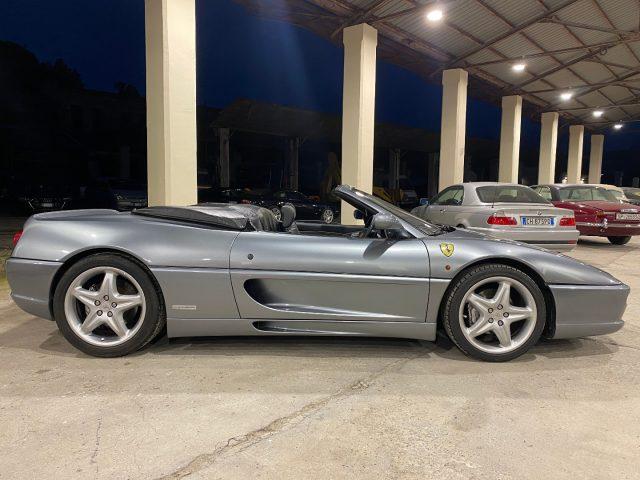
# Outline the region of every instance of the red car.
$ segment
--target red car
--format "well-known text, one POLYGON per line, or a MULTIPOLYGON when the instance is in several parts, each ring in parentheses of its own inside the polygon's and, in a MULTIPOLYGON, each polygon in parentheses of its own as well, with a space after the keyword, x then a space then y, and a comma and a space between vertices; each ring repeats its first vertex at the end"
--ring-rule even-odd
POLYGON ((576 226, 581 235, 607 237, 612 244, 623 245, 629 242, 632 236, 640 234, 640 207, 626 203, 621 203, 610 191, 594 185, 578 184, 553 184, 549 185, 537 185, 532 187, 535 191, 558 207, 574 210, 576 226))

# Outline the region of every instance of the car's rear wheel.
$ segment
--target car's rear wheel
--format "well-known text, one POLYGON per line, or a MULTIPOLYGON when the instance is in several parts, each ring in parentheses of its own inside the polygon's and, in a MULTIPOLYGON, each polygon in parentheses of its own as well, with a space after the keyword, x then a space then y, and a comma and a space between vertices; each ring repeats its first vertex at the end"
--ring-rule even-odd
POLYGON ((273 206, 275 207, 270 208, 271 211, 274 216, 275 220, 278 222, 280 222, 282 218, 281 210, 277 207, 273 206))
POLYGON ((611 236, 607 237, 610 242, 611 243, 615 245, 622 245, 626 244, 630 241, 632 237, 630 236, 611 236))
POLYGON ((448 292, 443 309, 443 324, 449 337, 465 354, 481 360, 497 362, 510 360, 523 354, 540 339, 546 320, 546 304, 541 289, 532 278, 522 271, 510 266, 499 264, 487 264, 471 268, 460 277, 448 292))
POLYGON ((147 271, 135 262, 117 254, 97 254, 85 258, 72 265, 62 276, 55 290, 53 304, 54 317, 59 329, 72 345, 87 354, 102 357, 113 357, 127 355, 143 347, 159 334, 166 322, 162 297, 147 271))
POLYGON ((334 218, 334 214, 332 210, 330 209, 325 209, 322 213, 321 217, 323 222, 327 224, 328 224, 332 223, 334 218))

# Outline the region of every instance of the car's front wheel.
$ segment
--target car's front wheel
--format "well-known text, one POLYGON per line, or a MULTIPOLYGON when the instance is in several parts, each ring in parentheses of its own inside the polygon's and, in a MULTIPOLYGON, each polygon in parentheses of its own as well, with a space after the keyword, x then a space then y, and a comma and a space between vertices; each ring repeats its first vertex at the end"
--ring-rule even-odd
POLYGON ((611 243, 615 245, 624 245, 628 243, 631 239, 633 237, 629 236, 611 236, 607 237, 610 242, 611 243))
POLYGON ((142 266, 122 256, 114 254, 96 254, 85 258, 72 265, 62 276, 55 290, 53 302, 54 317, 61 332, 70 343, 81 351, 90 355, 102 357, 113 357, 127 355, 143 347, 159 334, 166 322, 162 297, 155 284, 142 266))
POLYGON ((447 294, 442 314, 443 325, 449 337, 465 354, 481 360, 497 362, 510 360, 523 354, 540 339, 546 320, 546 304, 541 289, 529 275, 513 267, 500 264, 485 264, 470 269, 457 279, 447 294))

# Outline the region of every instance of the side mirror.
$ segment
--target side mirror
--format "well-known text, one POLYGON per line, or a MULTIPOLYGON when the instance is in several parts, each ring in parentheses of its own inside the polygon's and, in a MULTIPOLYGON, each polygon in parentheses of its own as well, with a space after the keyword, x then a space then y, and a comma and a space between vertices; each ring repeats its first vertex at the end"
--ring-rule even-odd
POLYGON ((386 230, 403 230, 403 228, 397 217, 389 214, 383 213, 377 213, 372 220, 372 228, 379 231, 386 230))
POLYGON ((427 198, 420 198, 419 203, 420 206, 428 206, 429 204, 429 199, 427 198))
POLYGON ((365 214, 360 210, 356 210, 358 209, 354 210, 353 215, 356 220, 362 220, 365 218, 365 214))

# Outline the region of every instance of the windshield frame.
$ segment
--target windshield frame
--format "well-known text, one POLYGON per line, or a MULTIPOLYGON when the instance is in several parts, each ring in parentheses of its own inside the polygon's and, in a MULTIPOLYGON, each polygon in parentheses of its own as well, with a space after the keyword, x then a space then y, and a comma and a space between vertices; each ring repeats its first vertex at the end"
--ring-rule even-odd
POLYGON ((363 205, 368 209, 378 213, 382 212, 390 214, 398 218, 404 229, 417 238, 436 235, 443 232, 443 228, 441 226, 428 222, 392 204, 373 195, 346 185, 339 185, 334 191, 338 197, 358 209, 362 209, 363 205))

